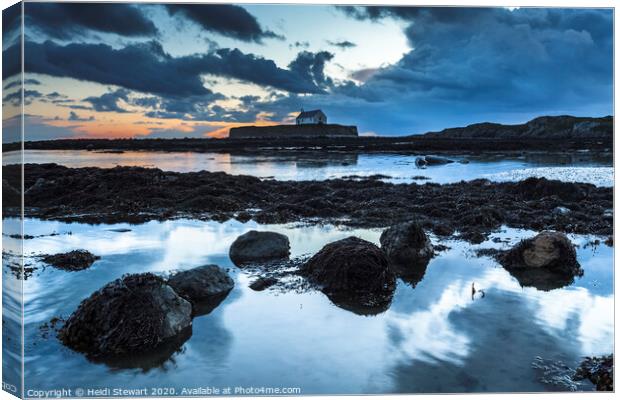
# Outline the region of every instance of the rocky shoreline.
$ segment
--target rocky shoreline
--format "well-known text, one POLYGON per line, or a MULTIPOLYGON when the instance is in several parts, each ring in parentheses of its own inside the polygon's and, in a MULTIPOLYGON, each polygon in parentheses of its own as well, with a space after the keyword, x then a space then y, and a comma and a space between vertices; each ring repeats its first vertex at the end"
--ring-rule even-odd
MULTIPOLYGON (((473 243, 479 243, 503 225, 516 228, 609 236, 613 235, 613 189, 582 183, 569 183, 538 178, 531 178, 518 182, 497 183, 482 179, 443 185, 432 183, 391 184, 373 178, 339 179, 323 181, 277 181, 202 171, 193 173, 164 172, 158 169, 132 167, 100 168, 69 168, 53 164, 25 164, 25 216, 44 219, 92 223, 141 222, 179 218, 225 221, 233 218, 243 222, 251 219, 264 224, 291 223, 331 224, 373 228, 385 227, 409 220, 415 220, 424 228, 440 236, 456 236, 473 243)), ((5 216, 19 215, 21 169, 19 165, 4 166, 3 197, 5 216)))

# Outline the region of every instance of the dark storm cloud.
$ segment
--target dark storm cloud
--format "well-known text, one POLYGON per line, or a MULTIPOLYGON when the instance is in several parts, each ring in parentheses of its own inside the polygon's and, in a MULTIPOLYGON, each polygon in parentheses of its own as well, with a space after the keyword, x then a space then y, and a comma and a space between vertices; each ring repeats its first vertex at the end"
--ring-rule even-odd
POLYGON ((17 3, 3 10, 2 11, 2 28, 3 40, 7 40, 10 33, 16 31, 20 28, 21 23, 21 19, 22 3, 17 3))
POLYGON ((68 118, 69 121, 93 121, 95 118, 93 116, 87 117, 81 117, 76 113, 73 111, 71 111, 68 118))
POLYGON ((105 112, 103 111, 112 112, 125 113, 127 111, 119 106, 119 101, 123 100, 127 103, 130 91, 126 89, 121 88, 104 94, 98 97, 93 96, 84 99, 83 101, 90 103, 95 111, 105 112))
POLYGON ((141 103, 143 107, 153 109, 145 113, 146 117, 172 119, 205 120, 210 119, 208 108, 214 101, 225 98, 220 94, 214 94, 209 96, 170 97, 166 97, 157 99, 153 98, 138 99, 136 103, 141 103))
POLYGON ((357 46, 356 44, 352 42, 347 40, 341 41, 333 41, 327 40, 326 42, 331 46, 337 47, 341 49, 342 50, 353 48, 357 46))
MULTIPOLYGON (((4 90, 7 90, 12 88, 21 86, 21 82, 20 80, 16 80, 12 82, 11 82, 4 86, 4 90)), ((25 79, 24 81, 24 85, 39 85, 42 83, 41 82, 35 79, 25 79)))
POLYGON ((242 7, 234 5, 214 4, 169 4, 165 6, 170 15, 179 15, 197 24, 206 30, 237 39, 248 42, 252 42, 261 43, 263 39, 272 38, 284 39, 278 35, 271 31, 262 28, 255 17, 242 7))
POLYGON ((317 87, 322 88, 332 85, 332 80, 324 74, 325 63, 333 59, 334 54, 324 51, 314 53, 306 51, 301 51, 297 56, 288 66, 288 68, 306 81, 314 83, 317 87))
MULTIPOLYGON (((153 41, 145 43, 133 44, 119 49, 103 44, 94 44, 76 43, 63 46, 50 41, 42 43, 29 42, 25 43, 25 71, 119 86, 127 89, 164 96, 201 96, 212 95, 211 91, 204 87, 201 75, 208 74, 236 79, 287 91, 301 93, 317 93, 323 91, 305 73, 301 76, 298 72, 279 68, 273 61, 251 54, 246 54, 237 49, 220 49, 214 52, 177 57, 173 57, 163 51, 161 44, 153 41)), ((5 79, 20 71, 3 64, 3 78, 5 79)), ((19 50, 17 46, 12 46, 4 51, 4 57, 10 57, 19 50)))
POLYGON ((137 5, 117 3, 26 3, 25 8, 26 23, 39 30, 48 36, 53 38, 67 40, 73 38, 77 35, 81 35, 90 30, 105 33, 111 33, 131 37, 145 37, 157 35, 157 30, 153 22, 144 16, 137 5))
POLYGON ((473 7, 469 8, 463 7, 435 7, 381 6, 337 6, 338 9, 349 16, 359 20, 377 20, 388 17, 397 18, 407 20, 412 20, 426 14, 433 14, 435 19, 442 22, 461 21, 471 21, 473 16, 486 13, 490 10, 502 10, 499 8, 491 8, 473 7))
MULTIPOLYGON (((8 94, 3 97, 2 102, 10 104, 14 106, 19 106, 21 102, 22 96, 21 91, 18 91, 8 94)), ((27 105, 31 104, 34 99, 38 99, 44 97, 42 93, 36 90, 24 90, 24 104, 27 105)))
POLYGON ((300 48, 308 48, 310 45, 311 44, 307 41, 296 41, 296 42, 289 44, 289 49, 300 48))
MULTIPOLYGON (((410 130, 420 131, 487 120, 502 120, 521 121, 543 114, 570 113, 584 115, 604 115, 612 112, 613 16, 611 10, 593 9, 524 8, 511 11, 503 8, 479 8, 345 7, 344 11, 356 19, 377 20, 381 18, 396 18, 408 22, 405 32, 412 49, 393 65, 378 69, 369 74, 355 75, 363 80, 363 85, 349 87, 348 91, 359 97, 371 91, 374 98, 391 105, 392 113, 400 117, 408 115, 410 130)), ((377 107, 365 115, 373 114, 377 107)))

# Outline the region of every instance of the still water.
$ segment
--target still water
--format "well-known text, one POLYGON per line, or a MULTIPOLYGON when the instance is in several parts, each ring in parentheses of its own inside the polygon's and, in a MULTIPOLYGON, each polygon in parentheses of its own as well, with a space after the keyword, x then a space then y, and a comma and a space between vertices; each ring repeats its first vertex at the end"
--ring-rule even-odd
MULTIPOLYGON (((116 166, 152 167, 175 172, 220 171, 236 175, 246 175, 283 180, 322 180, 354 175, 367 176, 378 174, 386 176, 385 180, 396 183, 417 182, 435 182, 440 184, 484 178, 496 181, 517 181, 533 176, 575 182, 586 182, 601 186, 613 186, 613 158, 611 153, 595 154, 580 152, 556 154, 530 152, 519 155, 488 154, 483 156, 463 155, 448 156, 454 163, 424 168, 415 167, 416 155, 386 154, 362 154, 331 152, 312 152, 308 153, 292 152, 288 154, 278 151, 277 155, 236 155, 225 153, 213 153, 130 151, 118 153, 76 150, 27 150, 24 155, 25 163, 55 163, 71 167, 93 167, 112 168, 116 166)), ((21 162, 20 152, 8 152, 3 154, 3 165, 21 162)))
MULTIPOLYGON (((101 257, 90 269, 79 272, 65 272, 33 262, 38 268, 24 283, 26 389, 40 390, 64 387, 172 388, 178 396, 183 388, 206 387, 299 387, 302 394, 390 393, 567 390, 541 383, 539 372, 530 366, 535 357, 561 361, 574 368, 582 356, 613 352, 613 249, 604 245, 583 247, 595 237, 572 235, 585 275, 570 286, 547 292, 523 287, 492 259, 473 255, 476 248, 509 246, 534 232, 505 229, 491 237, 506 239, 507 243, 487 242, 477 245, 431 237, 434 244, 441 243, 451 247, 431 260, 423 279, 414 287, 400 281, 390 309, 376 316, 361 316, 335 306, 321 292, 253 292, 248 286, 252 279, 246 272, 232 266, 227 249, 237 236, 251 229, 279 231, 290 238, 293 256, 316 253, 324 244, 352 235, 377 243, 381 230, 347 229, 335 226, 258 225, 252 221, 244 224, 233 220, 224 223, 180 220, 140 224, 93 225, 26 219, 25 234, 36 236, 57 232, 59 236, 43 236, 24 241, 26 255, 61 252, 84 248, 101 257), (91 363, 83 355, 63 347, 52 333, 46 336, 39 327, 55 316, 67 317, 81 301, 103 285, 127 273, 152 271, 160 274, 211 263, 226 267, 236 283, 232 293, 210 314, 193 319, 193 334, 173 355, 130 368, 91 363), (471 298, 471 282, 486 292, 485 298, 471 298)), ((2 224, 7 235, 16 227, 15 219, 5 219, 2 224)), ((13 307, 18 301, 17 292, 8 292, 5 298, 13 307)), ((5 266, 4 279, 12 278, 5 266)), ((4 236, 7 246, 14 240, 4 236)), ((586 384, 578 390, 592 390, 586 384)))

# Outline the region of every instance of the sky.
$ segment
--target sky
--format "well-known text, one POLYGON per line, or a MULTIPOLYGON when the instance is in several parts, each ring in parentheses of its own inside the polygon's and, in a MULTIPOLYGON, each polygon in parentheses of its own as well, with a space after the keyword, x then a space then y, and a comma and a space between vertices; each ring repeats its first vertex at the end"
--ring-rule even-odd
MULTIPOLYGON (((90 3, 24 3, 25 100, 25 140, 44 140, 62 138, 140 138, 225 137, 233 126, 292 123, 301 109, 323 109, 330 123, 356 125, 362 135, 412 135, 480 122, 521 123, 541 115, 605 116, 613 114, 613 13, 611 9, 414 7, 295 5, 249 5, 90 3)), ((19 137, 19 86, 20 12, 14 6, 3 12, 3 126, 6 137, 19 137)))

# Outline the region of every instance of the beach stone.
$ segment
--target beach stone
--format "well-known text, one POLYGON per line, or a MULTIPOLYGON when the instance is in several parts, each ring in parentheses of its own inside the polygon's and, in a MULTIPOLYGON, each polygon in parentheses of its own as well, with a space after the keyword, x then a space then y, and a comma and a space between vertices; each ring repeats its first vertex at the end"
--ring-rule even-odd
POLYGON ((532 238, 520 242, 511 252, 514 260, 513 267, 536 268, 552 268, 572 273, 575 266, 578 266, 575 249, 566 235, 562 233, 556 232, 545 231, 532 238))
POLYGON ((452 163, 454 163, 454 161, 450 159, 444 157, 434 156, 428 156, 428 155, 424 157, 427 165, 442 165, 452 163))
POLYGON ((216 265, 205 265, 188 270, 178 272, 172 275, 168 280, 168 285, 173 288, 176 293, 184 299, 190 302, 194 308, 201 308, 203 312, 207 308, 213 309, 223 301, 234 286, 234 281, 225 270, 216 265))
POLYGON ((395 276, 388 265, 388 260, 383 251, 372 243, 356 237, 349 237, 338 241, 327 244, 301 267, 301 273, 307 277, 309 281, 322 290, 335 304, 359 313, 374 313, 374 310, 383 310, 385 306, 389 305, 395 289, 395 276))
POLYGON ((582 276, 583 272, 577 260, 574 246, 565 234, 557 232, 544 231, 532 238, 523 240, 509 250, 499 254, 498 259, 503 266, 518 280, 522 286, 533 286, 543 290, 551 290, 572 283, 575 276, 582 276))
POLYGON ((436 156, 431 156, 427 155, 425 156, 420 156, 415 159, 415 166, 422 167, 438 165, 443 165, 451 163, 455 161, 444 157, 436 156))
POLYGON ((417 222, 407 222, 390 227, 382 233, 380 238, 381 248, 391 262, 399 264, 413 265, 419 263, 427 263, 433 254, 433 247, 430 240, 425 233, 422 227, 417 222))
POLYGON ((86 250, 75 250, 70 252, 43 256, 42 260, 47 264, 54 266, 56 268, 68 271, 80 271, 88 268, 97 260, 101 258, 93 254, 86 250))
POLYGON ((274 232, 262 232, 251 230, 237 238, 232 244, 229 251, 229 255, 234 264, 239 266, 244 264, 277 260, 289 258, 290 252, 290 244, 288 239, 285 235, 274 232))
POLYGON ((186 329, 191 327, 191 304, 176 293, 161 277, 148 273, 127 275, 108 284, 83 301, 69 318, 59 332, 58 337, 66 346, 93 357, 126 355, 132 353, 139 353, 151 351, 178 335, 186 329))
POLYGON ((255 291, 262 291, 276 284, 278 281, 277 279, 270 277, 260 277, 257 279, 249 285, 250 288, 255 291))

